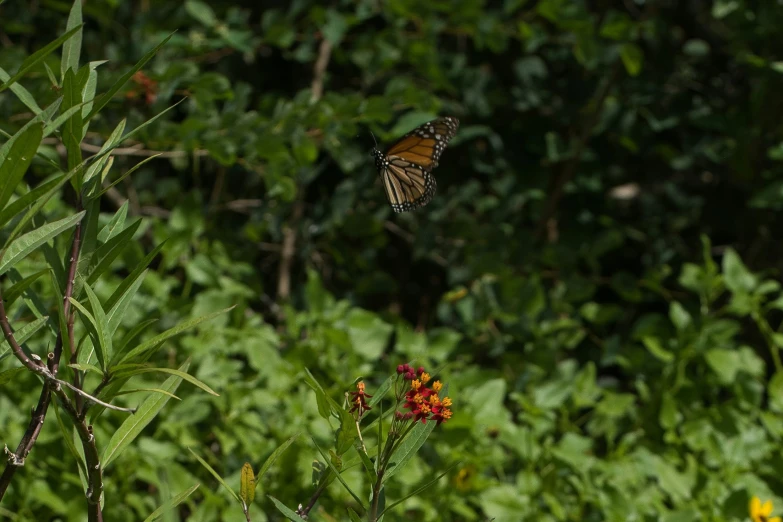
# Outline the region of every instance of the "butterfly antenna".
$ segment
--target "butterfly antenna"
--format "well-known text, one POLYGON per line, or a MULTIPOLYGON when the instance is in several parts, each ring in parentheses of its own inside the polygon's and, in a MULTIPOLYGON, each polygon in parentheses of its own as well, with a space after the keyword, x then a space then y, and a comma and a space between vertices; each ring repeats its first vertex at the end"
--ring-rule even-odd
POLYGON ((375 143, 375 146, 377 149, 378 145, 377 140, 375 138, 373 133, 371 132, 373 131, 369 131, 371 135, 372 136, 375 143))

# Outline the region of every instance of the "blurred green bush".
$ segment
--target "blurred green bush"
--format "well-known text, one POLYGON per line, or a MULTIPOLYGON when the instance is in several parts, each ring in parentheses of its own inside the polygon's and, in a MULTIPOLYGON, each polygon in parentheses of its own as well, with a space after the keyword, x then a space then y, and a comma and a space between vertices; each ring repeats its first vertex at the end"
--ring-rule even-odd
MULTIPOLYGON (((201 481, 198 493, 162 520, 242 520, 241 510, 184 448, 193 447, 235 487, 245 460, 257 465, 297 431, 327 441, 330 434, 302 377, 307 367, 338 397, 361 375, 371 391, 401 362, 421 361, 450 383, 456 415, 432 437, 416 463, 397 475, 400 497, 457 460, 461 466, 427 493, 409 501, 389 520, 745 521, 753 494, 783 504, 779 443, 783 434, 783 398, 780 209, 783 205, 783 41, 778 37, 783 11, 774 2, 629 0, 621 2, 444 0, 239 2, 97 0, 85 3, 82 63, 101 59, 99 94, 173 30, 177 33, 93 122, 82 146, 84 154, 96 152, 122 117, 132 129, 183 97, 188 99, 115 152, 115 167, 123 171, 156 152, 164 152, 107 193, 100 225, 122 208, 143 219, 132 244, 94 288, 103 300, 153 247, 166 241, 120 327, 123 332, 154 318, 142 340, 185 320, 237 305, 231 312, 166 344, 159 363, 172 368, 191 358, 191 373, 221 394, 215 398, 185 387, 106 473, 106 520, 142 520, 167 498, 201 481), (424 210, 395 216, 387 204, 370 156, 371 133, 386 143, 432 116, 447 114, 459 117, 463 125, 435 171, 440 192, 424 210)), ((17 474, 0 512, 20 520, 79 520, 84 511, 83 489, 72 463, 63 458, 58 426, 48 422, 26 466, 17 474)), ((0 4, 0 67, 13 74, 28 56, 64 32, 70 2, 44 1, 0 4)), ((288 449, 258 487, 256 520, 282 520, 265 494, 295 505, 310 498, 313 449, 304 436, 288 449)), ((16 447, 40 388, 29 374, 0 391, 0 442, 16 447)), ((0 130, 13 135, 31 116, 30 108, 8 89, 0 94, 0 130)), ((311 518, 342 521, 353 499, 335 485, 321 499, 311 518)), ((20 81, 42 107, 60 95, 41 66, 20 81)), ((125 415, 107 410, 95 427, 98 441, 108 441, 125 415)), ((72 214, 72 191, 67 190, 43 209, 51 220, 72 214)), ((59 169, 37 156, 24 183, 36 186, 59 169)), ((38 153, 66 169, 59 139, 47 139, 38 153)), ((43 254, 16 267, 25 277, 48 266, 43 254)), ((23 324, 33 318, 20 301, 13 318, 23 324)), ((145 374, 136 387, 154 387, 161 379, 145 374)), ((359 469, 344 477, 354 486, 364 479, 359 469)), ((52 54, 45 64, 59 72, 60 61, 52 54)), ((44 277, 33 286, 46 294, 44 277)), ((7 357, 0 371, 16 365, 7 357)))

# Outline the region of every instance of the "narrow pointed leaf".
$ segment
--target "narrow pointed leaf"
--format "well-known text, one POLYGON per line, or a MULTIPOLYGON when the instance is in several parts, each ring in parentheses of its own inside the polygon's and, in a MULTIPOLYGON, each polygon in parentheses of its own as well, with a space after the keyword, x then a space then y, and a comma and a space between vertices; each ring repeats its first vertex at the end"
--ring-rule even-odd
POLYGON ((133 389, 125 390, 115 394, 115 396, 125 395, 133 393, 145 392, 160 393, 169 396, 169 397, 177 400, 181 400, 179 397, 167 391, 156 388, 137 388, 133 389))
POLYGON ((129 202, 130 201, 126 200, 109 222, 98 234, 98 240, 102 243, 106 243, 107 241, 115 236, 124 229, 124 225, 127 217, 129 202))
POLYGON ((109 270, 113 261, 126 249, 131 245, 131 241, 134 235, 142 223, 141 219, 137 219, 121 232, 104 244, 100 246, 95 250, 91 260, 91 265, 88 269, 87 273, 83 275, 88 284, 94 284, 98 278, 109 270))
POLYGON ((114 334, 119 326, 128 308, 136 294, 139 288, 143 282, 146 272, 145 270, 142 274, 131 286, 115 305, 107 314, 108 327, 110 335, 114 334))
POLYGON ((266 460, 259 471, 257 478, 258 482, 262 478, 271 466, 279 457, 300 435, 297 433, 288 439, 271 454, 266 460))
POLYGON ((241 470, 240 481, 240 491, 239 495, 242 501, 248 506, 252 503, 255 497, 255 493, 256 479, 251 464, 246 461, 241 470))
POLYGON ((91 364, 81 363, 73 363, 68 365, 68 367, 81 371, 90 371, 99 375, 104 375, 104 373, 101 369, 96 366, 91 364))
POLYGON ((396 474, 396 472, 408 462, 419 450, 436 426, 435 422, 430 421, 425 424, 418 423, 412 430, 391 457, 389 466, 382 479, 383 484, 396 474))
POLYGON ((39 123, 29 127, 15 140, 5 158, 0 164, 0 209, 4 208, 17 188, 37 151, 42 139, 43 125, 39 123))
POLYGON ((126 378, 137 375, 147 373, 166 373, 178 376, 210 394, 214 396, 220 396, 205 384, 191 375, 174 369, 164 368, 145 367, 126 371, 116 371, 112 373, 117 379, 126 378))
POLYGON ((23 62, 16 74, 0 86, 0 93, 11 86, 52 52, 71 37, 81 30, 81 24, 66 32, 61 36, 44 47, 31 55, 23 62))
POLYGON ((31 204, 36 201, 62 181, 63 176, 58 176, 37 186, 37 187, 8 204, 0 213, 0 227, 2 227, 10 220, 31 204))
POLYGON ((364 504, 358 495, 352 491, 350 487, 341 476, 340 471, 334 465, 331 458, 323 451, 317 443, 313 437, 311 440, 321 455, 325 462, 329 467, 334 475, 340 482, 346 490, 356 501, 364 509, 366 508, 364 504))
POLYGON ((6 308, 10 308, 14 301, 34 282, 40 277, 48 272, 48 270, 41 270, 15 283, 3 292, 3 297, 6 308))
POLYGON ((233 497, 237 502, 241 502, 240 498, 237 494, 224 480, 204 459, 197 454, 190 448, 188 449, 191 453, 218 481, 233 497))
POLYGON ((73 298, 70 299, 71 304, 78 309, 80 313, 87 321, 83 321, 89 333, 94 349, 97 353, 98 361, 103 371, 107 371, 108 367, 107 360, 106 347, 103 341, 102 331, 99 330, 98 321, 95 316, 86 309, 83 305, 73 298))
POLYGON ((0 386, 5 385, 11 382, 18 377, 21 377, 21 375, 28 371, 26 367, 19 367, 0 372, 0 386))
POLYGON ((0 147, 0 163, 2 163, 11 149, 17 139, 25 133, 30 128, 43 122, 47 122, 59 108, 63 100, 61 96, 48 106, 45 110, 38 114, 28 122, 4 143, 0 147))
MULTIPOLYGON (((13 334, 18 344, 22 345, 25 342, 46 324, 49 318, 48 316, 43 316, 29 323, 22 327, 13 334)), ((4 336, 0 342, 0 354, 4 353, 8 350, 10 350, 10 346, 4 336)))
POLYGON ((55 237, 64 231, 72 227, 81 220, 84 215, 84 210, 72 216, 50 223, 17 238, 2 252, 0 260, 0 274, 4 273, 32 252, 39 246, 55 237))
POLYGON ((434 478, 425 484, 409 493, 402 498, 385 508, 379 516, 383 516, 383 514, 387 512, 396 506, 402 503, 406 500, 420 494, 427 489, 435 484, 444 476, 452 470, 458 463, 455 463, 450 466, 444 471, 434 478))
MULTIPOLYGON (((159 394, 151 394, 138 408, 135 414, 129 416, 113 435, 104 452, 102 461, 104 469, 130 444, 157 415, 169 400, 170 396, 159 394)), ((162 384, 161 389, 171 393, 175 392, 182 380, 179 376, 172 376, 162 384)), ((190 363, 188 361, 179 368, 180 371, 186 371, 190 363)))
POLYGON ((165 341, 201 323, 214 318, 234 308, 233 306, 228 308, 200 317, 185 321, 166 331, 142 343, 131 350, 124 356, 120 360, 121 363, 126 362, 130 362, 137 358, 140 358, 148 352, 154 351, 160 345, 165 341))
POLYGON ((100 97, 96 102, 92 110, 84 120, 88 121, 94 117, 129 80, 133 75, 137 72, 159 51, 162 46, 166 44, 173 35, 172 33, 156 46, 147 53, 128 71, 124 74, 111 86, 109 90, 100 97))
POLYGON ((61 79, 65 76, 66 71, 71 68, 74 72, 78 70, 79 58, 81 53, 82 41, 82 8, 81 1, 74 1, 70 11, 66 26, 66 30, 78 29, 74 34, 72 38, 68 39, 63 45, 61 64, 61 79))
MULTIPOLYGON (((11 85, 10 89, 24 105, 28 107, 34 114, 39 114, 42 110, 38 105, 33 95, 18 82, 11 85)), ((2 68, 0 68, 0 82, 6 82, 10 79, 10 75, 2 68)))
POLYGON ((105 306, 111 310, 116 304, 126 293, 130 287, 134 285, 136 280, 143 274, 148 266, 162 249, 166 242, 164 241, 158 245, 148 254, 145 257, 122 282, 107 300, 105 306))
POLYGON ((306 522, 302 517, 298 516, 295 512, 290 509, 277 499, 271 495, 267 495, 269 499, 273 502, 276 508, 285 516, 290 520, 296 522, 306 522))
POLYGON ((57 401, 52 401, 54 404, 55 415, 60 429, 63 436, 62 439, 77 463, 77 465, 85 477, 87 476, 86 469, 86 464, 73 442, 73 426, 69 427, 67 426, 60 413, 57 401))
POLYGON ((108 185, 102 188, 94 197, 100 197, 113 187, 125 179, 137 170, 148 162, 153 160, 157 158, 163 154, 159 153, 148 157, 136 164, 131 168, 120 176, 120 177, 113 181, 108 185))
POLYGON ((159 507, 144 520, 144 522, 152 522, 159 519, 163 514, 171 510, 180 504, 185 500, 200 487, 200 484, 195 484, 194 486, 176 495, 164 503, 159 507))

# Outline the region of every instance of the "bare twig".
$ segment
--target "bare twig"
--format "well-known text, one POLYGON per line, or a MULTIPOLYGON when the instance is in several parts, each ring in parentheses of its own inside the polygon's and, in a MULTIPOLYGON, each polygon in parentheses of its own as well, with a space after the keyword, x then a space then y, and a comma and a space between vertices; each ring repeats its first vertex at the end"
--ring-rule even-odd
MULTIPOLYGON (((164 151, 160 151, 145 149, 143 144, 138 143, 130 147, 114 148, 109 155, 118 156, 126 156, 145 157, 158 156, 162 158, 178 158, 189 157, 194 155, 198 157, 209 155, 209 151, 202 149, 198 149, 191 151, 184 150, 164 151)), ((83 142, 80 145, 81 150, 94 154, 100 152, 101 146, 83 142)), ((50 144, 56 144, 60 141, 55 138, 48 138, 43 140, 43 143, 50 144)))
POLYGON ((332 44, 327 38, 323 38, 320 43, 318 56, 314 65, 313 78, 311 85, 311 99, 314 101, 318 101, 322 97, 325 73, 329 63, 332 51, 332 44))
MULTIPOLYGON (((304 203, 302 196, 303 187, 298 187, 298 197, 293 209, 291 221, 283 227, 283 238, 279 268, 277 294, 278 300, 287 300, 290 296, 290 289, 291 267, 294 258, 298 227, 303 215, 304 203)), ((323 94, 325 74, 333 50, 331 42, 324 38, 320 43, 318 56, 313 68, 313 77, 311 85, 311 102, 317 102, 323 94)))
POLYGON ((287 300, 290 296, 290 284, 291 268, 295 252, 298 224, 302 217, 304 204, 300 196, 294 206, 293 213, 291 219, 291 224, 286 224, 283 229, 283 240, 281 250, 281 257, 279 267, 277 295, 278 300, 287 300))
POLYGON ((100 400, 79 388, 67 382, 58 379, 54 379, 56 383, 63 385, 69 388, 74 391, 81 396, 85 397, 91 401, 99 405, 112 410, 129 413, 135 413, 137 408, 126 408, 113 405, 100 400))

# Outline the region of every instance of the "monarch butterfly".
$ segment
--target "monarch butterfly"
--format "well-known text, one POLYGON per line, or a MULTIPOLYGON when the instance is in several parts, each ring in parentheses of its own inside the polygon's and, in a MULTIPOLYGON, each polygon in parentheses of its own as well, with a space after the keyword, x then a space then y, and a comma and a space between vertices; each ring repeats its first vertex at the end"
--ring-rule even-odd
POLYGON ((406 212, 422 207, 429 203, 435 194, 437 185, 431 170, 438 166, 438 160, 448 143, 456 134, 460 121, 453 117, 442 117, 424 124, 416 128, 395 142, 384 155, 376 146, 372 152, 375 158, 375 163, 383 182, 387 197, 394 212, 406 212))

